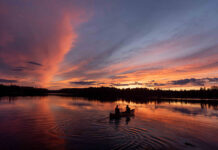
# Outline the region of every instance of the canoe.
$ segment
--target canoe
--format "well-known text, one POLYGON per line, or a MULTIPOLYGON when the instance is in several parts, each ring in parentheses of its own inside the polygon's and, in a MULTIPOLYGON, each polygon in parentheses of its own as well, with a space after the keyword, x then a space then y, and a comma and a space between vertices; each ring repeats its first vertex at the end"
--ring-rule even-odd
POLYGON ((131 109, 133 110, 130 110, 130 113, 124 112, 120 112, 120 114, 118 115, 114 113, 110 113, 110 119, 118 119, 122 117, 129 117, 134 116, 135 109, 131 109))

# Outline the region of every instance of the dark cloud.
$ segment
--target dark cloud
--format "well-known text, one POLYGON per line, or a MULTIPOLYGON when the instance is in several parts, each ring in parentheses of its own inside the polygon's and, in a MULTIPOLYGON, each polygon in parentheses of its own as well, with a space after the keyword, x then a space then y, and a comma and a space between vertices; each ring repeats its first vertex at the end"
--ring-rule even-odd
POLYGON ((111 86, 129 86, 129 84, 116 83, 112 83, 111 86))
POLYGON ((207 80, 212 83, 218 83, 218 78, 205 78, 205 80, 207 80))
POLYGON ((16 67, 11 70, 15 71, 20 72, 24 70, 26 68, 24 67, 16 67))
POLYGON ((125 86, 138 85, 146 85, 144 83, 138 82, 134 82, 130 83, 111 83, 111 86, 125 86))
POLYGON ((118 75, 120 76, 116 75, 113 75, 108 78, 113 79, 119 79, 126 78, 128 76, 118 75))
POLYGON ((153 80, 149 82, 145 83, 144 84, 149 87, 163 87, 167 86, 172 87, 172 85, 177 86, 182 86, 190 84, 190 85, 195 86, 205 86, 205 84, 210 83, 218 83, 218 78, 202 78, 198 79, 194 78, 188 78, 186 79, 174 80, 166 82, 167 83, 162 83, 156 82, 153 80))
POLYGON ((153 86, 165 86, 167 84, 161 83, 154 83, 156 82, 152 83, 155 85, 153 86))
POLYGON ((189 79, 176 80, 170 82, 172 83, 170 84, 175 85, 185 85, 190 84, 198 86, 204 86, 205 82, 205 80, 204 79, 200 79, 191 78, 189 79))
POLYGON ((154 67, 145 67, 133 69, 123 72, 122 74, 126 74, 133 73, 140 71, 146 72, 147 71, 154 71, 163 69, 163 67, 161 66, 158 66, 154 67))
POLYGON ((190 84, 196 86, 203 86, 207 83, 209 82, 212 83, 218 83, 218 78, 202 78, 198 79, 194 78, 188 78, 190 79, 185 79, 177 80, 169 81, 168 84, 175 85, 185 85, 190 84))
MULTIPOLYGON (((70 82, 70 84, 79 85, 85 85, 89 86, 96 85, 106 85, 107 83, 95 81, 80 81, 76 82, 70 82)), ((124 86, 139 85, 146 85, 144 83, 138 82, 134 82, 130 83, 110 83, 110 86, 124 86)))
POLYGON ((28 61, 27 63, 32 65, 41 66, 42 66, 42 64, 32 61, 28 61))
POLYGON ((94 85, 98 83, 95 81, 79 81, 77 82, 70 82, 70 84, 83 85, 94 85))
POLYGON ((153 81, 150 81, 146 83, 143 84, 146 85, 148 87, 160 87, 168 85, 169 84, 163 83, 159 83, 154 81, 156 80, 151 80, 153 81))
POLYGON ((19 81, 15 80, 12 80, 4 79, 0 79, 0 83, 17 83, 19 81))

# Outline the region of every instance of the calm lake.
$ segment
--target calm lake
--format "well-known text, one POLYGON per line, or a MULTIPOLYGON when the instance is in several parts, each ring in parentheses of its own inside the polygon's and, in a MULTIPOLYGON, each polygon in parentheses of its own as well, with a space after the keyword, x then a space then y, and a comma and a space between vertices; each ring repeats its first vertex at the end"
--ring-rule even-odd
POLYGON ((75 150, 100 149, 158 149, 172 149, 217 150, 218 148, 218 107, 209 106, 203 106, 200 104, 195 104, 176 102, 168 103, 170 102, 157 103, 153 102, 145 103, 138 103, 122 101, 109 102, 91 101, 84 98, 78 98, 54 96, 49 96, 45 97, 20 97, 12 98, 4 97, 0 99, 0 150, 38 149, 71 149, 75 150), (119 120, 109 120, 109 113, 114 111, 116 104, 124 111, 126 104, 135 109, 135 116, 130 118, 122 118, 119 120))

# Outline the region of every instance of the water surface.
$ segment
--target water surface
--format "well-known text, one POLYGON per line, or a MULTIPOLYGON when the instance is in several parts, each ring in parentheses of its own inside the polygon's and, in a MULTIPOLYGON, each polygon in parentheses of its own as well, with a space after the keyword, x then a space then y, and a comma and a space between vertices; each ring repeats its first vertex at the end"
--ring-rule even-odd
POLYGON ((21 97, 11 98, 5 97, 0 99, 0 149, 52 149, 73 149, 77 150, 86 149, 158 149, 181 149, 214 150, 218 149, 218 111, 217 107, 186 103, 174 102, 170 103, 168 102, 158 103, 154 102, 144 103, 138 103, 122 101, 110 102, 90 101, 84 98, 77 98, 53 96, 45 97, 21 97), (129 118, 123 118, 119 120, 109 120, 109 114, 117 104, 124 110, 127 103, 130 107, 135 109, 135 117, 129 118))

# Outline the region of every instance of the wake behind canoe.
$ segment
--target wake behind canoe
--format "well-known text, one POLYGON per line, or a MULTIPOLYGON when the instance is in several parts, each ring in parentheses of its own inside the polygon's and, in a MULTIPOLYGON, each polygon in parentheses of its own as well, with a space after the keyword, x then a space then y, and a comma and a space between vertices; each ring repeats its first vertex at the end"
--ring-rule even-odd
POLYGON ((110 112, 110 117, 109 115, 110 119, 118 119, 122 117, 129 117, 134 116, 135 109, 131 109, 133 110, 130 110, 130 112, 120 112, 119 114, 111 113, 110 112))

